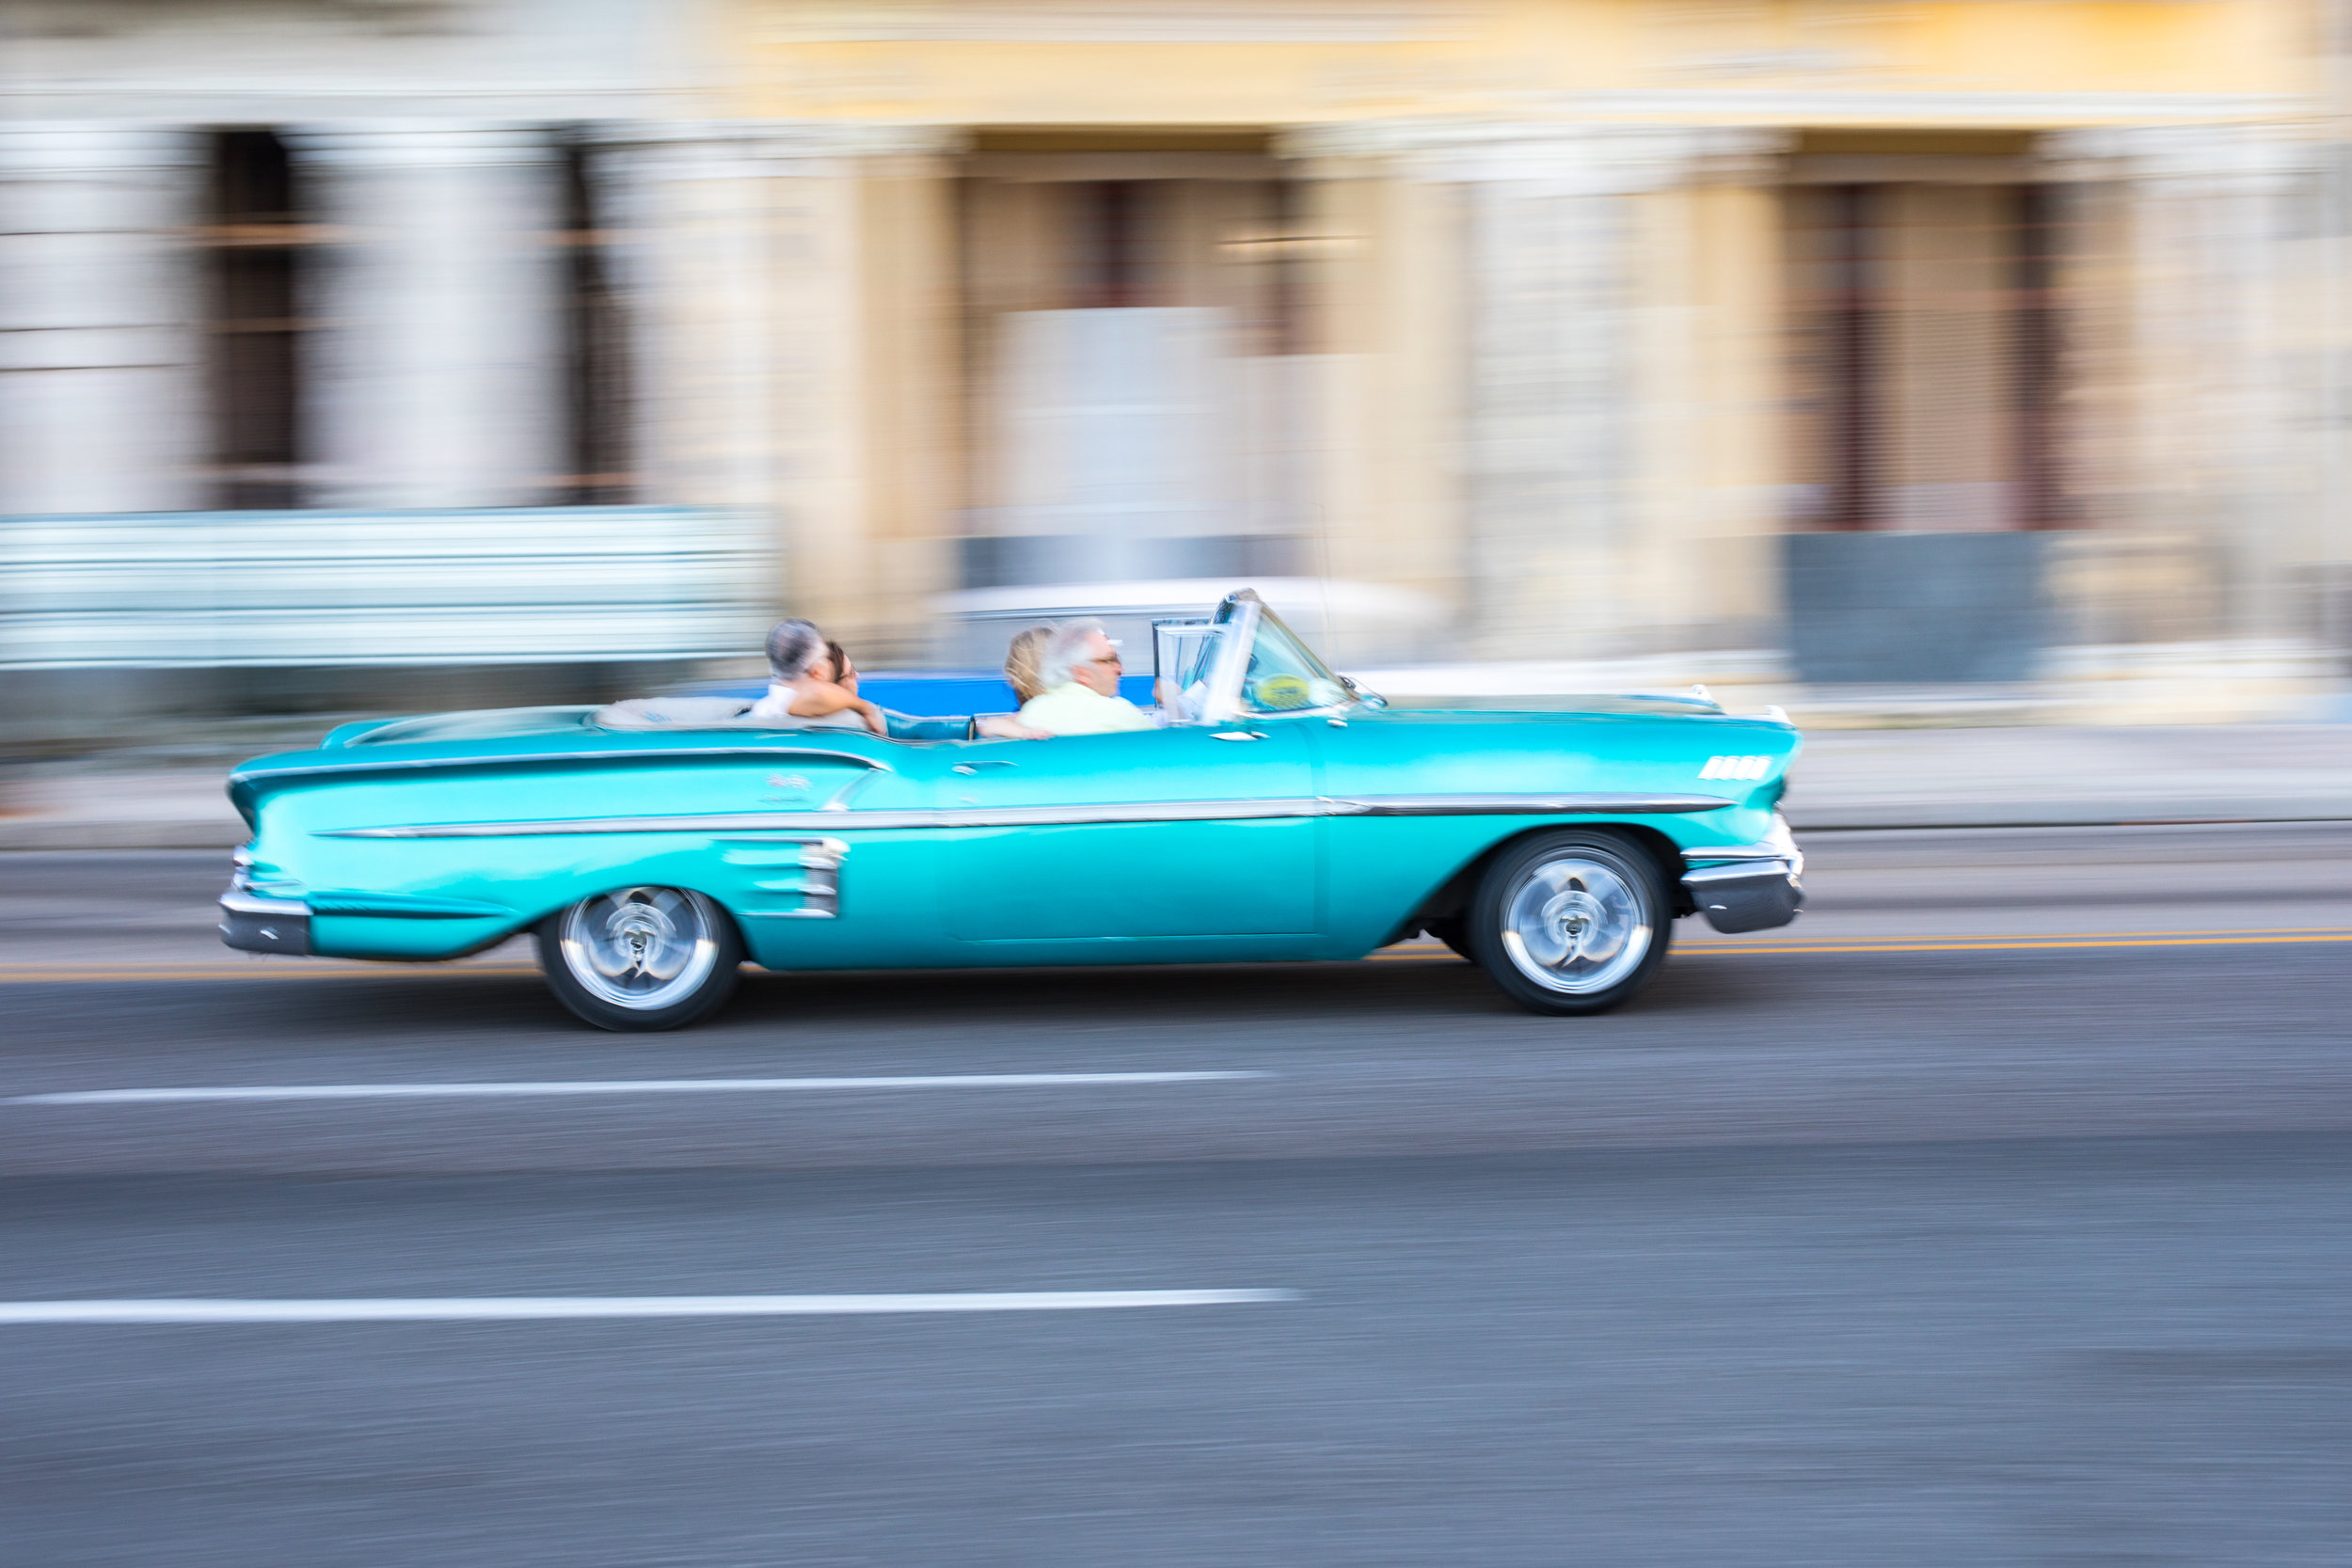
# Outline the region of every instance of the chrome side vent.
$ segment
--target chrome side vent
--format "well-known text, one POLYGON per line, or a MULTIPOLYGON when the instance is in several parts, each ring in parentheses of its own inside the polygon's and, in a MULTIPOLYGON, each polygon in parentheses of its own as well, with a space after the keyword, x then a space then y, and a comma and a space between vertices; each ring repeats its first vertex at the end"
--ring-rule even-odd
POLYGON ((780 874, 755 876, 755 902, 764 905, 794 898, 792 907, 750 908, 740 911, 749 919, 834 919, 840 913, 840 869, 850 847, 844 841, 829 837, 789 837, 760 835, 722 840, 723 863, 780 874))

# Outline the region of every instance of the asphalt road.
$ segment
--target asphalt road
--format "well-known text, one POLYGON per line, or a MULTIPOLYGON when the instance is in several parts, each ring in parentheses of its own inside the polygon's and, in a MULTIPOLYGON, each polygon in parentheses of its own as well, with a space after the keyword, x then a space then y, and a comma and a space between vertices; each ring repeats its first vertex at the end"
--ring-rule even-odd
POLYGON ((1352 965, 810 979, 757 974, 714 1025, 678 1037, 609 1037, 574 1026, 509 952, 434 971, 242 959, 210 944, 219 856, 0 856, 0 1564, 374 1564, 2342 1563, 2352 1537, 2352 827, 2286 826, 1817 837, 1810 913, 1790 932, 1732 941, 1692 929, 1642 1001, 1604 1020, 1544 1021, 1515 1012, 1468 966, 1422 949, 1352 965), (118 1323, 91 1302, 312 1302, 328 1318, 423 1301, 436 1321, 118 1323), (320 1087, 342 1098, 59 1101, 96 1090, 320 1087), (792 1315, 612 1316, 706 1296, 790 1298, 792 1315), (416 1090, 483 1083, 639 1087, 488 1096, 416 1090), (485 1302, 511 1300, 594 1316, 484 1321, 485 1302), (720 1092, 642 1085, 755 1080, 720 1092))

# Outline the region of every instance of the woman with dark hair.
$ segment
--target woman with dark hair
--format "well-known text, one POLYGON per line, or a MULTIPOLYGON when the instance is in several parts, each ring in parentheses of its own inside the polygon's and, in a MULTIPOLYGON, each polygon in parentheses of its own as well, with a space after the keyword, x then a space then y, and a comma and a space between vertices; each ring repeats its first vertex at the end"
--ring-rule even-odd
POLYGON ((891 727, 882 708, 856 695, 853 671, 845 684, 839 676, 849 668, 847 656, 812 623, 801 618, 779 623, 770 633, 767 649, 771 666, 770 690, 750 709, 753 719, 797 718, 849 726, 857 721, 879 736, 891 735, 891 727))

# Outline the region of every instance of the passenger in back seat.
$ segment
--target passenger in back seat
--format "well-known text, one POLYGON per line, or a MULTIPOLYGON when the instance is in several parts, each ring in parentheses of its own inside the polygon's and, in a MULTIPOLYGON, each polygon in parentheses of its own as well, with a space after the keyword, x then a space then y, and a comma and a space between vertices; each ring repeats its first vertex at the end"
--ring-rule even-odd
POLYGON ((749 711, 752 719, 799 718, 843 727, 863 726, 877 736, 888 736, 889 725, 880 706, 856 696, 853 680, 846 687, 835 678, 839 673, 831 650, 834 648, 813 623, 798 618, 780 622, 769 634, 767 651, 771 665, 770 690, 749 711))
POLYGON ((769 692, 745 716, 754 720, 802 719, 812 726, 861 729, 894 739, 1045 738, 1044 733, 1006 715, 918 718, 883 709, 858 695, 858 673, 847 651, 804 619, 781 622, 770 634, 768 649, 772 672, 769 692))

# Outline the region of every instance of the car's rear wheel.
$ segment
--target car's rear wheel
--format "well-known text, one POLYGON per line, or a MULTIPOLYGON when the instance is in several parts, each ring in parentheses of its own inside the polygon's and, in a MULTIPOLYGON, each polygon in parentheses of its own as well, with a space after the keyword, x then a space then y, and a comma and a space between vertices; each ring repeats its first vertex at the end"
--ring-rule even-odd
POLYGON ((722 1006, 735 989, 744 950, 729 915, 707 896, 686 890, 639 885, 593 895, 549 916, 536 928, 540 960, 551 990, 571 1011, 593 1024, 614 1031, 655 1031, 677 1028, 696 1022, 722 1006))
POLYGON ((1597 1014, 1622 1004, 1646 984, 1668 949, 1672 911, 1662 876, 1650 857, 1629 839, 1604 830, 1577 830, 1542 833, 1507 849, 1484 874, 1464 917, 1470 953, 1502 990, 1533 1011, 1559 1015, 1597 1014))

